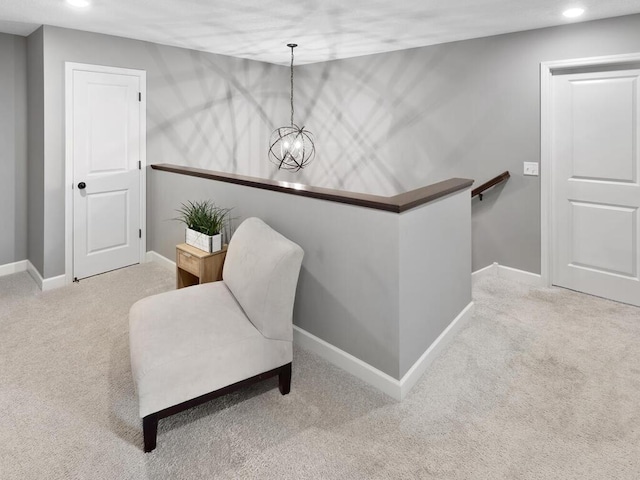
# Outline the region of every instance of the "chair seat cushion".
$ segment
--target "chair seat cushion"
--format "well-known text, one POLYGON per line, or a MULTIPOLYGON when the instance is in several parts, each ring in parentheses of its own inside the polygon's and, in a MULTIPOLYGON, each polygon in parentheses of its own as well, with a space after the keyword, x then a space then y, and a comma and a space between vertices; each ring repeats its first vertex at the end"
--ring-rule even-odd
POLYGON ((139 398, 140 417, 145 416, 289 363, 292 359, 292 345, 289 341, 266 339, 250 322, 225 283, 221 281, 181 289, 146 298, 134 304, 130 312, 130 350, 133 376, 139 398))

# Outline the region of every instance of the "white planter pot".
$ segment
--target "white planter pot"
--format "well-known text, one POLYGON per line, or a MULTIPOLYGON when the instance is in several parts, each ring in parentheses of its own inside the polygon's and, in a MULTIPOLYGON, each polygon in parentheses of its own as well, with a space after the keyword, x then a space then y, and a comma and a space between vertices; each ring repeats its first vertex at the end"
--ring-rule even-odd
POLYGON ((186 243, 197 248, 210 253, 218 251, 222 249, 222 235, 218 234, 213 236, 209 236, 188 228, 186 228, 185 239, 186 243))

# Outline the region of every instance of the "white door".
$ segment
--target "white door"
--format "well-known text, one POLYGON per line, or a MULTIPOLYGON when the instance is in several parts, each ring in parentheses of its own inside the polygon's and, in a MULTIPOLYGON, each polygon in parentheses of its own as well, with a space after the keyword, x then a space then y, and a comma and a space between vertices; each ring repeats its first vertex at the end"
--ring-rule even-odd
POLYGON ((141 76, 135 75, 71 69, 72 87, 68 90, 72 95, 71 114, 71 144, 73 179, 73 277, 79 279, 141 262, 141 153, 143 149, 144 136, 141 126, 141 76))
POLYGON ((552 177, 552 284, 630 304, 640 305, 640 220, 639 216, 640 200, 640 69, 597 71, 592 68, 578 72, 553 75, 552 83, 551 151, 553 168, 552 177))

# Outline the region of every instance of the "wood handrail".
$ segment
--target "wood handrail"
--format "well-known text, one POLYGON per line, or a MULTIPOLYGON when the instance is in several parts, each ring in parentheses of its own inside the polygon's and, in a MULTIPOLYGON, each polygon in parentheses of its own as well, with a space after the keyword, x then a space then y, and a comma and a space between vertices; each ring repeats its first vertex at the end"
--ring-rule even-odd
POLYGON ((155 170, 203 178, 295 195, 302 196, 396 213, 401 213, 434 200, 470 187, 473 183, 472 179, 453 178, 389 197, 310 186, 301 184, 260 178, 183 166, 168 164, 152 164, 151 168, 155 170))
POLYGON ((510 174, 507 170, 501 174, 495 177, 474 189, 473 189, 471 193, 471 197, 479 196, 481 202, 483 198, 483 192, 488 189, 499 184, 500 183, 510 178, 510 174))

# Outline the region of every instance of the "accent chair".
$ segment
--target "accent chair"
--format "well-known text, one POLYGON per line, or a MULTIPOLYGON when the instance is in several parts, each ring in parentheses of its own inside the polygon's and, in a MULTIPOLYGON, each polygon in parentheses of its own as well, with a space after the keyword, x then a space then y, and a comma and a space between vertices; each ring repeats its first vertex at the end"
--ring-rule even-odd
POLYGON ((143 423, 144 451, 149 452, 155 448, 159 420, 262 379, 278 376, 280 392, 284 395, 290 393, 293 330, 292 321, 295 294, 304 251, 300 247, 274 230, 258 218, 248 218, 238 227, 229 244, 221 281, 183 288, 142 299, 132 306, 129 317, 129 329, 131 366, 139 403, 139 413, 143 423))

